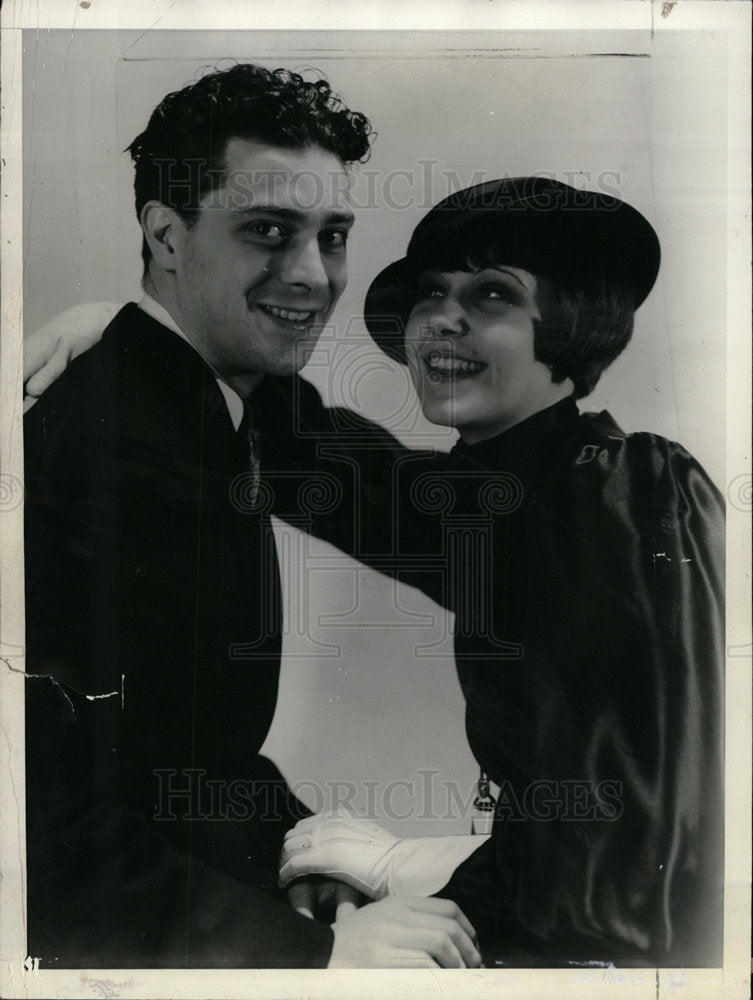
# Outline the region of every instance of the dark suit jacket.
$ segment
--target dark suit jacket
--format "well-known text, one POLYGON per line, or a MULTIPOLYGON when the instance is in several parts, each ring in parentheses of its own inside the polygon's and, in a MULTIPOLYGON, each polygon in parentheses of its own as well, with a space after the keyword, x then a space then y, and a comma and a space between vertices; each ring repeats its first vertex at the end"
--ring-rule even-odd
POLYGON ((119 313, 98 345, 75 362, 26 417, 27 752, 28 951, 47 967, 294 967, 327 965, 333 939, 330 927, 298 916, 276 896, 276 863, 283 832, 304 812, 275 767, 259 754, 275 711, 281 644, 280 579, 268 513, 248 503, 248 444, 235 432, 214 377, 193 348, 131 303, 119 313))

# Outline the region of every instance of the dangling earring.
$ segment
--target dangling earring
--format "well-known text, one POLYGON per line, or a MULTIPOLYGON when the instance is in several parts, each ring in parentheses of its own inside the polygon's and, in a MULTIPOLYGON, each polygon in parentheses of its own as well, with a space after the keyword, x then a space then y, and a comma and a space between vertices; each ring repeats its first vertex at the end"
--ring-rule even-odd
POLYGON ((471 834, 476 835, 486 835, 491 834, 496 805, 496 799, 491 793, 489 777, 482 770, 477 785, 477 795, 473 803, 474 811, 471 824, 471 834))

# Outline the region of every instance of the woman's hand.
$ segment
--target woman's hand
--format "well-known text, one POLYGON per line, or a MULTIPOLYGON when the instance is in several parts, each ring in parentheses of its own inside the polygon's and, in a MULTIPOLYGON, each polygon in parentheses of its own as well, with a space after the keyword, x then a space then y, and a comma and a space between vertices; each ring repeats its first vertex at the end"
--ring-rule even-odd
POLYGON ((352 912, 332 925, 335 936, 333 949, 328 968, 481 968, 481 960, 472 926, 457 905, 449 900, 398 898, 393 897, 373 903, 352 912))
POLYGON ((64 311, 25 338, 24 345, 24 411, 28 410, 36 401, 65 370, 71 361, 99 341, 104 330, 121 307, 111 303, 84 303, 64 311))
POLYGON ((279 881, 283 888, 293 880, 304 876, 315 875, 341 880, 372 899, 380 899, 389 895, 418 897, 433 895, 447 884, 456 868, 485 843, 488 838, 474 835, 400 839, 375 823, 341 812, 336 814, 307 817, 286 834, 281 855, 279 881))
POLYGON ((285 835, 280 862, 279 884, 282 889, 298 877, 314 874, 341 880, 372 899, 379 899, 389 894, 388 882, 391 853, 401 840, 375 823, 342 813, 328 815, 322 814, 303 819, 285 835))

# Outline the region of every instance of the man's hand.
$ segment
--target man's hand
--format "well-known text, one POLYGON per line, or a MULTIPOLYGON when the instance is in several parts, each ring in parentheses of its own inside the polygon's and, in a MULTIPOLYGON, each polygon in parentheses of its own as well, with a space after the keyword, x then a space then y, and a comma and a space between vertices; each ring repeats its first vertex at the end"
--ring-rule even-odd
POLYGON ((363 907, 336 921, 333 926, 335 940, 328 968, 481 968, 481 960, 472 926, 457 905, 449 900, 398 898, 391 897, 363 907))
POLYGON ((366 897, 344 882, 314 878, 292 882, 288 889, 288 899, 292 908, 303 915, 315 919, 320 908, 328 906, 335 909, 335 919, 339 919, 366 903, 366 897))
POLYGON ((65 370, 72 360, 99 341, 105 328, 110 322, 120 307, 110 303, 85 303, 64 311, 24 339, 24 411, 28 410, 36 401, 65 370))

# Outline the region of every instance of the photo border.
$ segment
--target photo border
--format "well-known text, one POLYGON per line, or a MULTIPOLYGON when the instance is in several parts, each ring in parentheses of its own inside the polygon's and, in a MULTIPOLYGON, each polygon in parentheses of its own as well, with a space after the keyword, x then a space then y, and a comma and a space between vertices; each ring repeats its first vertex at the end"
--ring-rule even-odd
POLYGON ((2 332, 0 343, 0 578, 1 691, 0 696, 0 814, 3 818, 0 857, 0 995, 7 997, 287 997, 334 998, 431 996, 480 998, 496 996, 619 997, 747 997, 750 971, 750 735, 751 731, 750 558, 750 270, 750 135, 750 8, 749 3, 682 0, 675 4, 637 1, 590 2, 432 3, 406 2, 399 10, 386 3, 288 2, 284 14, 268 3, 196 2, 189 0, 140 0, 108 7, 101 1, 49 2, 6 4, 2 11, 2 332), (730 503, 727 542, 727 592, 731 596, 728 627, 725 927, 723 970, 575 969, 404 972, 400 970, 339 971, 193 970, 38 970, 24 966, 22 901, 24 892, 23 695, 23 563, 22 342, 23 316, 21 34, 23 28, 183 30, 190 20, 192 30, 356 30, 389 28, 396 30, 486 30, 692 30, 713 28, 728 33, 729 70, 726 84, 729 119, 728 184, 727 496, 730 503))

